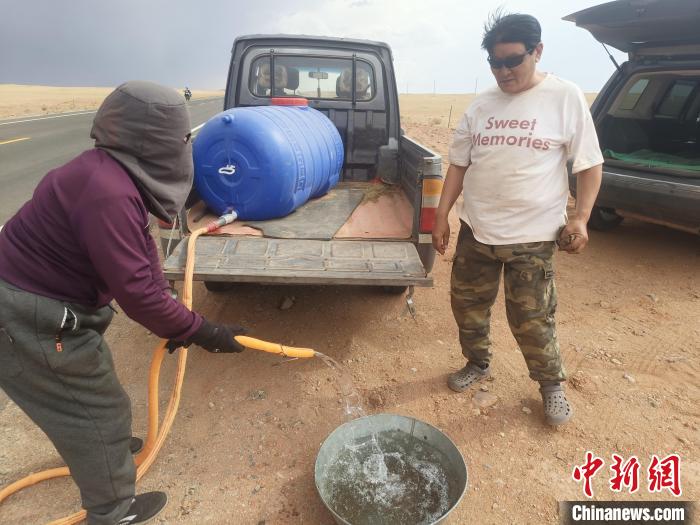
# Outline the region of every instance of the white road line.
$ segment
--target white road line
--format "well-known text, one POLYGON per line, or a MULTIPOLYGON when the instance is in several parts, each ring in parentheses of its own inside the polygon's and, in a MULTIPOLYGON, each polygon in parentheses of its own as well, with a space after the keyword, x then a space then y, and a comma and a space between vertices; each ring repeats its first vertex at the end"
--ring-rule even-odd
POLYGON ((4 141, 0 141, 0 145, 4 145, 18 142, 28 140, 30 140, 31 137, 20 137, 22 138, 17 138, 4 141))
MULTIPOLYGON (((4 121, 0 120, 0 126, 36 121, 50 119, 69 117, 74 116, 78 116, 88 114, 92 114, 97 112, 97 110, 91 110, 87 111, 77 112, 42 116, 38 116, 21 120, 16 120, 4 121)), ((216 102, 219 97, 218 97, 210 101, 208 100, 194 102, 193 105, 202 105, 211 103, 216 102)))
POLYGON ((87 111, 75 113, 54 115, 53 116, 49 116, 27 119, 23 120, 6 122, 0 122, 0 126, 22 123, 42 120, 60 118, 67 117, 84 115, 89 114, 96 113, 96 110, 92 111, 87 111))
MULTIPOLYGON (((75 116, 87 114, 96 113, 96 109, 95 111, 89 111, 80 113, 66 114, 57 115, 24 120, 19 121, 5 122, 0 122, 0 126, 12 124, 42 120, 72 116, 75 116)), ((191 129, 191 133, 195 132, 204 126, 205 122, 191 129)))

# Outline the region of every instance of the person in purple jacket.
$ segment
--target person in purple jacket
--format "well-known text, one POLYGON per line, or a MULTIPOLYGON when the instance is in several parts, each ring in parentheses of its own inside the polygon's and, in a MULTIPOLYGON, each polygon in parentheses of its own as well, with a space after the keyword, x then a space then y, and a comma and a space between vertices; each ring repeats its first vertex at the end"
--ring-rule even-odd
POLYGON ((114 313, 110 303, 114 298, 128 316, 176 346, 194 343, 211 352, 239 352, 243 350, 233 336, 244 331, 240 327, 215 325, 172 299, 161 269, 155 244, 149 232, 149 212, 169 223, 185 203, 193 180, 189 114, 184 100, 176 91, 149 82, 133 81, 120 85, 105 100, 96 114, 91 132, 96 146, 49 173, 39 183, 32 197, 0 231, 0 388, 46 433, 66 463, 78 487, 90 525, 129 525, 146 522, 162 510, 168 499, 162 491, 135 495, 135 465, 131 454, 141 441, 131 436, 131 403, 116 375, 111 354, 103 335, 114 313))

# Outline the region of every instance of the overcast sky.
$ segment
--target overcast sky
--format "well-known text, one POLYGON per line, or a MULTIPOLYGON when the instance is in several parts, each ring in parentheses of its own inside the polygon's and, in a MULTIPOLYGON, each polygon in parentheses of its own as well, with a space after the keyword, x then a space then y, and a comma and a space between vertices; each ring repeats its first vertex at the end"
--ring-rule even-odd
MULTIPOLYGON (((588 32, 560 19, 567 14, 602 2, 597 0, 253 0, 0 0, 0 83, 38 84, 72 86, 113 86, 130 79, 150 80, 175 87, 224 88, 232 44, 235 36, 254 33, 287 33, 364 38, 385 41, 392 47, 400 92, 430 93, 435 85, 438 93, 467 93, 483 89, 494 83, 480 46, 484 23, 489 13, 501 5, 509 12, 529 13, 538 18, 543 28, 544 53, 540 68, 573 81, 586 91, 597 91, 612 73, 613 66, 601 46, 588 32)), ((618 60, 624 60, 624 54, 616 52, 618 60)))

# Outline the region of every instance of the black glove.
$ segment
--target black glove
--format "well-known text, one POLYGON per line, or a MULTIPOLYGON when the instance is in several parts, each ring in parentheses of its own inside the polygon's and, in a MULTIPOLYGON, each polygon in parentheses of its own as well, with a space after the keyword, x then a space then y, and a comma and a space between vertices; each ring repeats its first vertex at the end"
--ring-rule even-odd
POLYGON ((202 324, 198 330, 186 341, 179 341, 169 340, 166 346, 171 354, 179 347, 188 347, 193 343, 198 345, 210 352, 215 353, 237 353, 242 352, 245 348, 234 339, 234 336, 247 333, 246 329, 240 326, 234 325, 225 325, 211 324, 205 318, 202 324))

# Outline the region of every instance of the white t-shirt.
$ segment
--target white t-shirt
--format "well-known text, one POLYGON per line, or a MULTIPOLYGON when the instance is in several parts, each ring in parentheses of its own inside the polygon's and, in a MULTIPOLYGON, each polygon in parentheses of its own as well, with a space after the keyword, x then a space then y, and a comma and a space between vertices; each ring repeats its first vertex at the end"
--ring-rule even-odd
POLYGON ((484 244, 497 245, 556 240, 559 229, 566 223, 566 208, 568 193, 567 160, 573 160, 573 173, 604 163, 591 115, 583 92, 574 84, 547 73, 545 78, 529 90, 516 94, 508 94, 495 87, 478 96, 468 108, 455 132, 449 152, 449 163, 469 167, 464 177, 463 202, 459 217, 472 228, 475 238, 484 244))

